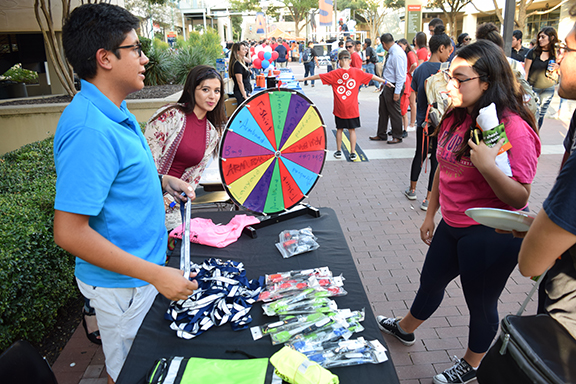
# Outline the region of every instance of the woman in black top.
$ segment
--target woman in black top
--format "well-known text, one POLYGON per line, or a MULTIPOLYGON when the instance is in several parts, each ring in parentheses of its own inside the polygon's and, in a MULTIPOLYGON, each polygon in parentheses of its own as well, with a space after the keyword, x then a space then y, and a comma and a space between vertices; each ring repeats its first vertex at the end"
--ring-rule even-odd
POLYGON ((557 31, 552 27, 546 26, 538 33, 537 44, 534 48, 527 53, 525 60, 525 69, 527 80, 539 98, 538 110, 536 118, 538 123, 538 130, 542 125, 544 117, 554 94, 554 88, 558 76, 557 72, 559 67, 556 61, 556 51, 555 47, 558 42, 557 31))
POLYGON ((237 101, 238 106, 247 99, 249 95, 252 91, 252 87, 250 81, 250 71, 246 64, 245 58, 247 51, 247 47, 242 43, 235 43, 232 48, 232 52, 229 64, 229 77, 234 81, 233 93, 237 101))

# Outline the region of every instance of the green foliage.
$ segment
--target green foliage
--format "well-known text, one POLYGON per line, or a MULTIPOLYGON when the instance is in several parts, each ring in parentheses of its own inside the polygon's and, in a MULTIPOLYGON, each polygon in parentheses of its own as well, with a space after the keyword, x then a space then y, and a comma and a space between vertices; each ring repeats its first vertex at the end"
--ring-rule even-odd
POLYGON ((144 53, 148 56, 148 54, 150 51, 152 47, 152 40, 148 38, 141 36, 139 36, 139 40, 142 46, 142 49, 144 53))
POLYGON ((5 80, 9 80, 21 83, 31 84, 38 83, 38 75, 36 72, 32 71, 22 68, 21 64, 16 64, 1 76, 5 80))
POLYGON ((203 33, 191 32, 187 41, 178 37, 173 49, 166 43, 157 39, 151 40, 140 37, 144 52, 149 59, 149 63, 146 66, 146 72, 145 85, 159 85, 175 83, 183 84, 189 71, 195 66, 200 64, 215 66, 217 58, 222 57, 222 47, 220 44, 220 38, 217 32, 213 29, 209 29, 203 33))
POLYGON ((384 0, 383 3, 386 8, 397 9, 404 8, 405 6, 405 0, 384 0))
POLYGON ((43 141, 27 145, 0 158, 0 351, 6 348, 13 342, 21 338, 35 342, 40 341, 54 325, 58 309, 71 298, 77 296, 78 292, 74 282, 74 258, 55 244, 53 240, 53 219, 56 175, 53 160, 52 144, 54 139, 50 138, 43 141))
POLYGON ((180 50, 177 56, 174 57, 174 69, 175 83, 184 84, 189 71, 197 65, 208 65, 215 66, 215 62, 216 58, 211 58, 207 56, 204 47, 200 46, 189 46, 180 50))
POLYGON ((171 52, 167 50, 152 49, 147 55, 149 60, 145 67, 146 68, 145 79, 145 85, 154 86, 168 84, 173 80, 172 68, 174 63, 172 57, 173 56, 171 52))
POLYGON ((198 65, 208 65, 215 66, 217 59, 222 57, 222 47, 219 42, 220 40, 219 34, 210 28, 202 34, 195 32, 190 33, 187 46, 182 47, 174 57, 174 62, 173 71, 175 78, 175 83, 184 84, 189 71, 194 67, 198 65))

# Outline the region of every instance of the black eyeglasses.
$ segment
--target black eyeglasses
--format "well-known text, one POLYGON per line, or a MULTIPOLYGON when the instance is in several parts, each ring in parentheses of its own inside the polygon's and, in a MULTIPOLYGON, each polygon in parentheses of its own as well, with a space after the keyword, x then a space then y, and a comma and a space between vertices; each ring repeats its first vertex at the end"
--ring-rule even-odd
POLYGON ((473 77, 461 80, 450 75, 447 70, 442 71, 442 72, 447 83, 449 83, 453 80, 453 84, 456 89, 459 89, 461 84, 472 80, 480 78, 482 76, 473 77))
POLYGON ((346 48, 347 49, 353 48, 353 46, 351 45, 347 45, 346 48))
POLYGON ((139 57, 141 57, 142 51, 142 47, 141 43, 138 43, 136 44, 124 46, 119 46, 114 49, 127 49, 134 48, 134 49, 138 54, 139 57))
POLYGON ((471 41, 471 38, 464 38, 464 41, 471 41))

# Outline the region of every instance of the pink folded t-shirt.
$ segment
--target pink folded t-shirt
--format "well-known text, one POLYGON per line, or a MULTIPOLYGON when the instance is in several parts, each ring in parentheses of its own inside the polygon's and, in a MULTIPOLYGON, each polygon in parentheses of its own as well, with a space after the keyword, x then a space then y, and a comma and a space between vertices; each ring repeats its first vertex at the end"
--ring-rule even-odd
MULTIPOLYGON (((237 215, 226 225, 214 224, 211 219, 195 218, 190 220, 190 242, 199 244, 222 248, 236 241, 240 236, 244 227, 261 222, 256 217, 245 215, 237 215)), ((175 238, 182 239, 184 232, 184 224, 182 224, 171 231, 169 236, 175 238)))

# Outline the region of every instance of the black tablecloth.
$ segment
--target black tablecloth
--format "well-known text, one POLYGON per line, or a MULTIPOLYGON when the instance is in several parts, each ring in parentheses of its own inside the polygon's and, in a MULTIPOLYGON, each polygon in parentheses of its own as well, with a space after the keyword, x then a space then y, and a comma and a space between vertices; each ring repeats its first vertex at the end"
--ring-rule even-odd
MULTIPOLYGON (((235 243, 221 249, 201 245, 191 244, 191 261, 201 264, 207 258, 214 257, 243 262, 249 279, 278 272, 328 266, 334 275, 344 275, 344 287, 349 294, 335 299, 339 308, 349 308, 356 311, 365 308, 366 318, 362 324, 366 328, 363 332, 354 335, 353 339, 361 336, 368 340, 377 339, 386 346, 379 329, 334 210, 327 208, 320 208, 321 217, 316 218, 306 215, 257 229, 257 238, 253 239, 243 234, 235 243), (280 232, 286 229, 300 229, 310 226, 317 237, 320 248, 314 251, 284 260, 275 246, 280 232)), ((219 327, 214 326, 206 332, 191 340, 180 339, 170 328, 170 322, 164 319, 164 314, 169 305, 169 300, 159 294, 139 331, 118 379, 117 384, 143 383, 146 373, 158 358, 176 356, 227 359, 245 358, 244 356, 227 352, 231 350, 240 350, 257 357, 269 357, 281 348, 281 344, 273 347, 268 336, 257 341, 253 340, 249 329, 233 332, 229 323, 219 327)), ((370 364, 348 367, 332 368, 331 371, 340 377, 340 383, 398 383, 399 381, 388 351, 389 361, 376 365, 370 364)), ((264 316, 261 309, 261 303, 257 302, 250 312, 254 321, 249 326, 264 324, 278 318, 264 316)), ((211 212, 202 214, 203 217, 212 219, 214 223, 228 223, 237 212, 211 212)), ((179 267, 179 243, 170 259, 170 265, 179 267)))

